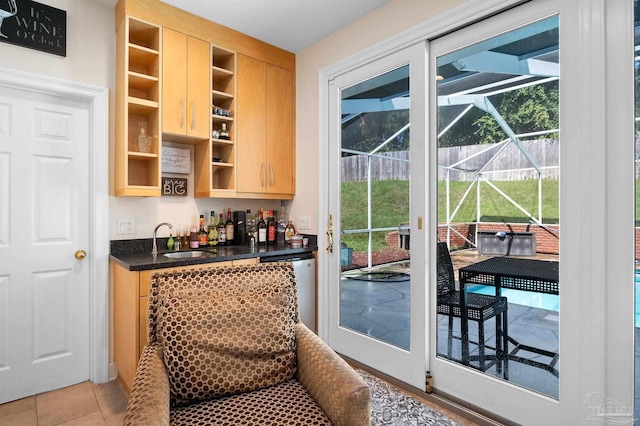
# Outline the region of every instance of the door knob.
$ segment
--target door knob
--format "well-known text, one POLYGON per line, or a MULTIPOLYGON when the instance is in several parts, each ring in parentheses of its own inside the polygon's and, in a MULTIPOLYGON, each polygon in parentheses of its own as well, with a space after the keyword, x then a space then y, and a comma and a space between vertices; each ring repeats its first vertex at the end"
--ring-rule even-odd
POLYGON ((75 253, 75 258, 79 260, 81 260, 85 258, 86 256, 86 251, 82 250, 77 250, 75 253))

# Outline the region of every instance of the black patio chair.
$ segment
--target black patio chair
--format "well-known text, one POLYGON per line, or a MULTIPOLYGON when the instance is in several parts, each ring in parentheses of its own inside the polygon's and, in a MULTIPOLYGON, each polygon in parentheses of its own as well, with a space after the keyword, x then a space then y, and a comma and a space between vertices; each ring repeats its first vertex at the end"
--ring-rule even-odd
MULTIPOLYGON (((504 366, 503 378, 508 379, 508 360, 506 355, 508 348, 507 317, 508 302, 506 297, 501 297, 467 292, 467 314, 468 320, 478 322, 478 342, 470 342, 478 345, 478 355, 469 356, 468 365, 484 372, 495 365, 499 374, 504 366), (496 321, 495 348, 485 344, 484 333, 484 325, 485 321, 494 317, 496 321), (495 349, 495 354, 491 355, 486 354, 485 348, 495 349), (478 361, 478 368, 470 364, 471 361, 478 361)), ((454 336, 453 331, 454 318, 461 318, 461 292, 456 290, 453 265, 448 247, 446 242, 438 242, 437 283, 437 313, 448 316, 448 349, 446 355, 439 353, 449 359, 465 363, 464 360, 455 359, 452 354, 452 344, 454 338, 461 340, 461 336, 454 336)))

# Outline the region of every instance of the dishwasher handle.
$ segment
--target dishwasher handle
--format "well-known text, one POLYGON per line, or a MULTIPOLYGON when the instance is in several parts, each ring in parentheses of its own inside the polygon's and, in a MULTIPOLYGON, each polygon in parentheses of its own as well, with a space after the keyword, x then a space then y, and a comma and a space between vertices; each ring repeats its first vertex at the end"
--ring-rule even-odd
POLYGON ((303 254, 281 255, 260 257, 260 263, 281 262, 292 262, 296 261, 313 259, 313 254, 309 253, 301 253, 303 254))

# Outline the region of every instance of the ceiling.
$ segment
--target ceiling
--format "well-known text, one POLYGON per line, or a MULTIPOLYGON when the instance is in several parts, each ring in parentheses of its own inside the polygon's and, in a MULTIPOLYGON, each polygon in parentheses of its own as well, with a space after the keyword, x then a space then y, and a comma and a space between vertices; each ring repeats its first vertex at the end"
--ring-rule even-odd
POLYGON ((230 0, 162 0, 166 3, 256 38, 293 53, 297 53, 343 27, 389 2, 389 0, 230 0))

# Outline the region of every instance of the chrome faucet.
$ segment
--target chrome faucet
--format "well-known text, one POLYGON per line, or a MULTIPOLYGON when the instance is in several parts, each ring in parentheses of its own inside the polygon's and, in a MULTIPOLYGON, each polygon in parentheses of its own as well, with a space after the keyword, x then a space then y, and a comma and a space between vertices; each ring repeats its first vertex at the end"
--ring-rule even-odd
POLYGON ((152 254, 156 255, 158 252, 157 246, 156 239, 157 230, 162 226, 165 225, 172 229, 172 225, 169 223, 164 222, 159 224, 155 227, 155 228, 153 232, 153 241, 152 254))

